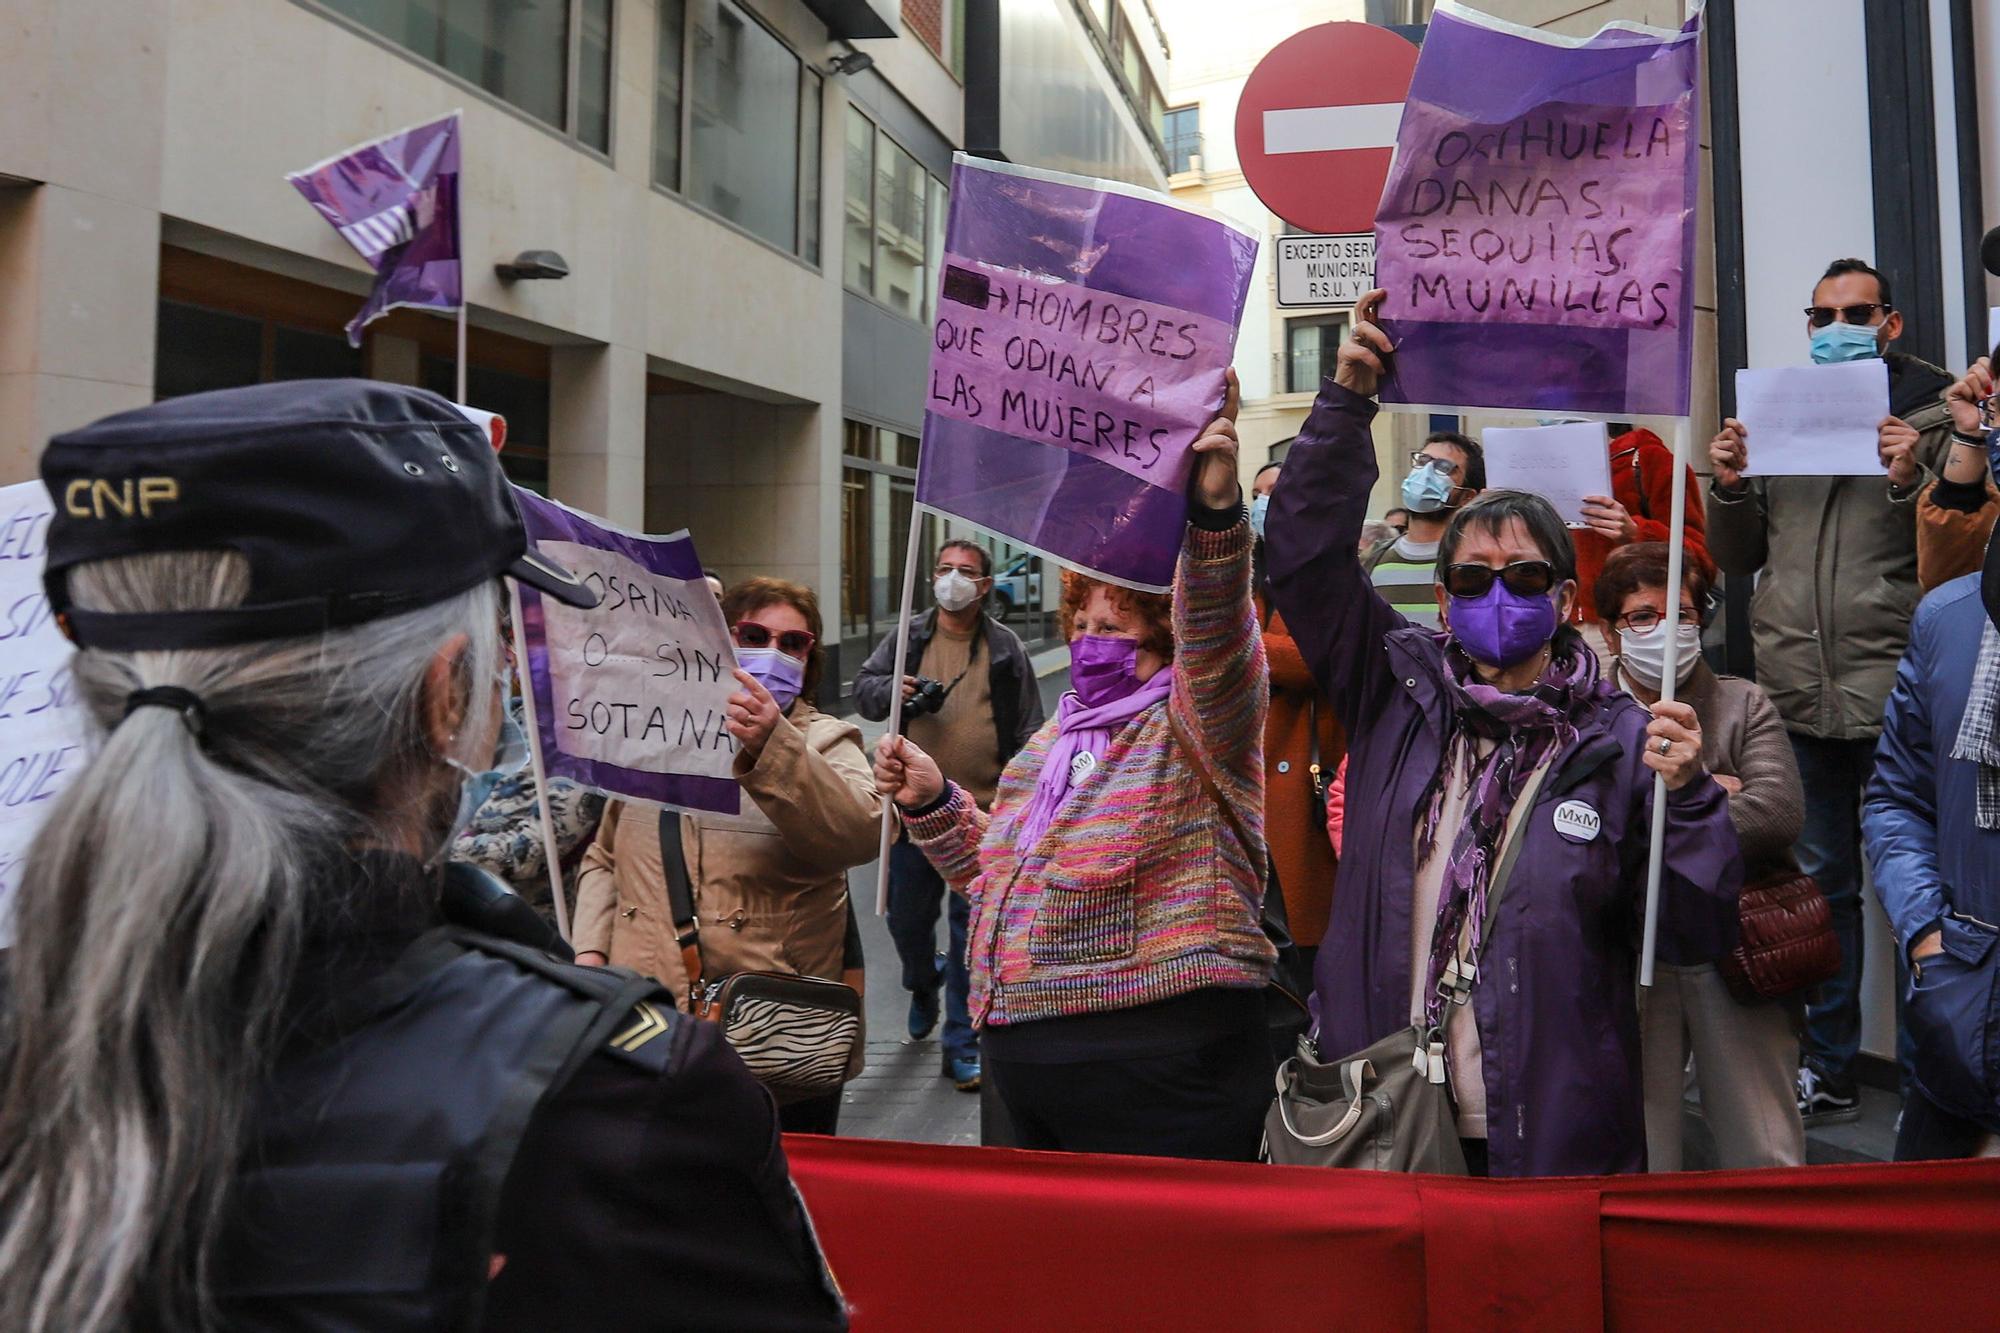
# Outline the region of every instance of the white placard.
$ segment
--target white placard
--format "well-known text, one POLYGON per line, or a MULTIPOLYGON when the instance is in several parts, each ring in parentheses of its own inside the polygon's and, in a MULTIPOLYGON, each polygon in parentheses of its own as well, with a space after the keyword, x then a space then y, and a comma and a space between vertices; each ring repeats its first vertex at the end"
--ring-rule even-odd
POLYGON ((2000 347, 2000 307, 1989 307, 1987 346, 1975 353, 1974 359, 1982 355, 1989 355, 1994 348, 2000 347))
POLYGON ((1353 306, 1374 285, 1375 245, 1373 233, 1329 234, 1299 234, 1279 236, 1276 245, 1277 303, 1281 307, 1353 306))
POLYGON ((1880 357, 1831 365, 1738 370, 1736 374, 1737 416, 1747 431, 1748 476, 1882 476, 1884 471, 1878 451, 1878 425, 1889 413, 1888 367, 1880 357))
POLYGON ((41 482, 35 481, 0 488, 0 947, 13 941, 12 900, 22 875, 27 849, 54 799, 85 765, 86 721, 71 680, 72 647, 56 627, 41 582, 52 505, 41 482))
POLYGON ((1607 426, 1600 422, 1575 422, 1533 427, 1492 427, 1482 433, 1488 488, 1528 491, 1546 498, 1571 527, 1585 526, 1582 504, 1584 497, 1611 497, 1607 426))

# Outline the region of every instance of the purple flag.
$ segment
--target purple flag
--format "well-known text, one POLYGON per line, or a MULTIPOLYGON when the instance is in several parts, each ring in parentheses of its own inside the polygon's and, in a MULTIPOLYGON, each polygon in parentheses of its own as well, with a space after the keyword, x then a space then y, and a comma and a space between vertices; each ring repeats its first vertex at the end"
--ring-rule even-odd
POLYGON ((1398 351, 1381 393, 1384 403, 1631 415, 1686 415, 1689 409, 1696 192, 1698 187, 1698 17, 1677 31, 1613 23, 1587 39, 1563 38, 1508 23, 1444 0, 1430 19, 1399 129, 1396 156, 1376 219, 1377 284, 1388 291, 1383 323, 1398 351))
POLYGON ((362 329, 373 320, 401 306, 457 311, 462 303, 459 185, 460 167, 459 113, 401 130, 351 149, 287 178, 378 275, 368 299, 346 331, 351 346, 360 347, 362 329))
POLYGON ((547 776, 562 776, 618 796, 686 809, 733 815, 740 811, 740 789, 732 770, 737 745, 723 725, 728 697, 740 688, 731 675, 737 663, 727 628, 688 534, 638 535, 517 488, 515 493, 531 541, 601 594, 600 606, 589 610, 570 607, 518 586, 520 623, 535 722, 533 740, 547 776))
POLYGON ((1170 588, 1185 526, 1191 443, 1220 407, 1257 248, 1255 236, 1221 219, 1188 211, 1149 190, 975 159, 956 156, 917 487, 918 501, 1113 582, 1154 591, 1170 588))

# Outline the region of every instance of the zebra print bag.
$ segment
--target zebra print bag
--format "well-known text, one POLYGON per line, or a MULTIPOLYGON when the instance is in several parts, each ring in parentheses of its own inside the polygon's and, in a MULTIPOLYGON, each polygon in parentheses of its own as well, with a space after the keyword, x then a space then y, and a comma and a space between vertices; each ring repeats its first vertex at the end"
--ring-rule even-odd
POLYGON ((861 995, 841 982, 777 972, 745 972, 713 980, 706 979, 699 949, 698 924, 676 811, 664 811, 660 817, 660 845, 676 939, 690 983, 689 1008, 693 1016, 720 1024, 724 1038, 781 1105, 833 1093, 860 1073, 865 1059, 861 995))
POLYGON ((788 974, 756 972, 737 974, 702 987, 692 1009, 697 1016, 720 1023, 724 1036, 752 1073, 782 1104, 830 1094, 860 1073, 863 1059, 861 997, 853 988, 838 982, 788 974))

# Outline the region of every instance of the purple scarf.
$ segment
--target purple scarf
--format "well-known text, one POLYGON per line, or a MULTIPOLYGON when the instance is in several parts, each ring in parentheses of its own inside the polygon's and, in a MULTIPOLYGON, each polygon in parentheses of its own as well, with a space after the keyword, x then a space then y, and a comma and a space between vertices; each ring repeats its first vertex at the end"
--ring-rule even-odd
POLYGON ((1468 953, 1479 957, 1490 876, 1513 807, 1534 772, 1577 738, 1574 720, 1616 691, 1600 681, 1597 658, 1576 634, 1558 634, 1549 666, 1531 690, 1522 694, 1509 694, 1479 680, 1468 657, 1456 647, 1446 649, 1448 695, 1452 708, 1444 758, 1420 805, 1424 812, 1419 832, 1419 865, 1435 853, 1443 804, 1452 774, 1462 774, 1468 793, 1463 821, 1457 830, 1440 891, 1425 988, 1425 1022, 1441 1026, 1445 1001, 1437 986, 1469 918, 1468 953), (1477 751, 1482 740, 1494 743, 1482 760, 1477 751))
POLYGON ((1065 694, 1058 705, 1057 732, 1044 757, 1035 792, 1015 825, 1016 852, 1025 856, 1044 834, 1073 791, 1072 774, 1081 780, 1103 757, 1115 732, 1142 712, 1169 697, 1173 682, 1173 667, 1167 665, 1124 697, 1093 708, 1085 707, 1074 691, 1065 694), (1086 753, 1091 757, 1088 768, 1076 762, 1078 755, 1086 753))

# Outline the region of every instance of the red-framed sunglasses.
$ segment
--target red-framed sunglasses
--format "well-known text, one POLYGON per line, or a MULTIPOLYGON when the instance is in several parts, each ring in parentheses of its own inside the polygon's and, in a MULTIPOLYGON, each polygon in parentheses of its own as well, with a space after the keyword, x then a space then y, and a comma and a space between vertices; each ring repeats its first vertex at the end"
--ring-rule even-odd
POLYGON ((766 648, 775 645, 779 651, 802 660, 809 655, 816 641, 815 636, 808 631, 790 630, 775 633, 765 625, 750 621, 741 621, 731 627, 732 636, 739 647, 754 649, 766 648))

